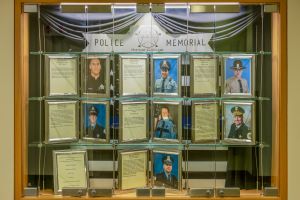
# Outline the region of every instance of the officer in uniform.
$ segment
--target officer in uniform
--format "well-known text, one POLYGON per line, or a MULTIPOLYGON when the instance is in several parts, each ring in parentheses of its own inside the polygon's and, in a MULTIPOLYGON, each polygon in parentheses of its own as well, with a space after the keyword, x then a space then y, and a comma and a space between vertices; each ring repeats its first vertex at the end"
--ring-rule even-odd
POLYGON ((162 93, 176 93, 177 91, 177 83, 169 76, 170 64, 167 60, 162 60, 160 64, 161 74, 161 78, 157 79, 155 82, 155 89, 154 87, 155 92, 162 93))
POLYGON ((168 188, 172 188, 177 189, 178 187, 178 181, 176 176, 172 174, 172 166, 174 162, 173 158, 169 155, 162 157, 163 169, 163 171, 155 176, 155 185, 158 186, 162 186, 168 188))
POLYGON ((92 105, 89 109, 89 120, 90 124, 86 129, 86 137, 93 138, 102 139, 106 139, 105 128, 96 123, 98 122, 97 121, 98 111, 96 107, 92 105))
POLYGON ((243 115, 245 112, 243 108, 238 106, 233 106, 235 107, 232 107, 231 111, 234 117, 234 122, 231 126, 228 138, 245 139, 251 139, 251 132, 249 132, 249 130, 248 126, 244 123, 243 119, 243 115))
POLYGON ((93 59, 89 59, 89 72, 87 76, 86 77, 86 92, 89 93, 105 93, 105 81, 100 77, 101 73, 101 66, 100 59, 98 58, 91 58, 93 59))
POLYGON ((225 87, 225 92, 228 93, 248 93, 248 85, 247 80, 242 78, 242 73, 245 68, 242 64, 241 60, 235 60, 232 67, 231 68, 234 72, 234 76, 226 80, 225 87))
POLYGON ((155 130, 155 137, 159 138, 176 139, 177 136, 176 135, 175 125, 172 119, 170 119, 169 110, 169 108, 167 107, 162 107, 161 110, 161 115, 158 117, 160 118, 158 122, 157 123, 155 130))

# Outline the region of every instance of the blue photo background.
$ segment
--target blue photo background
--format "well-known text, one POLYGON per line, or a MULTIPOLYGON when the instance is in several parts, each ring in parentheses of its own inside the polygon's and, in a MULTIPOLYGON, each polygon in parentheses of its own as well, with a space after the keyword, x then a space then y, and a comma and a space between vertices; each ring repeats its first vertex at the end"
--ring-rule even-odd
POLYGON ((251 83, 251 58, 227 58, 225 61, 225 80, 226 80, 234 76, 234 71, 230 68, 232 67, 235 60, 241 60, 242 64, 245 68, 244 70, 243 68, 242 78, 246 79, 248 84, 248 91, 251 91, 251 87, 250 89, 251 83))
POLYGON ((161 76, 160 64, 163 60, 167 60, 170 64, 169 76, 178 84, 178 66, 178 59, 176 58, 163 58, 165 59, 158 58, 160 59, 156 58, 158 59, 154 59, 154 79, 156 80, 162 77, 161 76))
POLYGON ((163 172, 163 165, 162 160, 164 156, 169 156, 173 158, 174 162, 172 166, 172 170, 171 174, 175 176, 177 176, 176 177, 178 181, 178 155, 170 154, 158 153, 154 153, 154 176, 155 176, 160 173, 163 172))
POLYGON ((238 106, 244 109, 245 113, 243 115, 243 120, 246 125, 247 125, 250 130, 252 129, 252 118, 251 120, 252 113, 252 109, 251 105, 233 104, 226 104, 225 107, 225 117, 226 121, 225 128, 225 138, 227 138, 230 131, 230 128, 234 121, 233 114, 231 113, 231 109, 234 107, 238 106))
POLYGON ((97 111, 98 109, 97 122, 98 124, 103 127, 106 128, 106 105, 104 104, 91 104, 85 103, 83 106, 85 116, 84 123, 84 128, 86 128, 90 125, 89 118, 89 108, 92 106, 96 107, 97 111))

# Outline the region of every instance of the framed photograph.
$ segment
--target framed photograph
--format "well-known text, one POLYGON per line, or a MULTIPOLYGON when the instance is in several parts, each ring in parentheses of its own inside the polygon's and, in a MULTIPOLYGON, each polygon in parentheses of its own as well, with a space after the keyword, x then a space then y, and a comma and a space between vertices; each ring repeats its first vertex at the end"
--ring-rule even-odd
POLYGON ((56 194, 61 194, 63 188, 80 188, 87 189, 89 186, 88 163, 87 154, 86 150, 59 150, 53 152, 53 160, 54 192, 56 194))
POLYGON ((79 122, 78 112, 79 108, 78 105, 78 101, 54 101, 46 100, 45 103, 45 143, 56 143, 73 142, 78 140, 79 133, 78 120, 79 122))
POLYGON ((255 126, 255 101, 239 102, 227 101, 223 103, 223 117, 224 121, 223 126, 223 142, 227 142, 255 144, 255 133, 256 135, 255 126))
POLYGON ((78 64, 78 57, 75 55, 45 55, 45 78, 46 82, 45 86, 46 96, 78 96, 78 73, 79 69, 78 64))
POLYGON ((153 181, 152 186, 155 187, 165 187, 166 189, 181 190, 182 186, 182 182, 181 175, 182 168, 181 163, 182 165, 181 153, 178 151, 169 151, 157 150, 153 150, 152 155, 152 176, 153 174, 152 181, 153 181))
POLYGON ((143 54, 145 55, 120 55, 120 88, 119 86, 120 91, 120 93, 119 91, 120 96, 147 96, 148 94, 149 86, 148 88, 149 82, 148 75, 149 71, 149 67, 148 59, 147 55, 143 54))
POLYGON ((159 102, 154 100, 153 104, 152 113, 153 118, 152 123, 153 121, 152 130, 152 136, 153 140, 157 141, 174 142, 180 142, 181 140, 182 126, 182 102, 171 102, 163 101, 159 102))
POLYGON ((82 95, 85 96, 106 97, 110 97, 110 62, 109 55, 93 55, 89 54, 87 55, 82 55, 81 59, 82 61, 82 66, 81 64, 82 72, 81 78, 82 88, 82 95))
POLYGON ((229 55, 223 56, 222 63, 223 68, 222 77, 223 81, 222 86, 222 96, 237 96, 244 97, 242 96, 250 97, 254 96, 255 86, 255 76, 254 78, 255 70, 255 56, 250 54, 244 55, 236 54, 238 55, 229 55))
POLYGON ((153 55, 152 60, 152 91, 153 95, 160 96, 180 96, 181 94, 181 59, 180 55, 173 54, 175 55, 153 55))
POLYGON ((124 190, 140 188, 148 186, 149 175, 148 172, 149 172, 148 165, 149 167, 148 151, 146 150, 136 150, 132 151, 121 151, 119 152, 118 161, 119 177, 118 175, 119 181, 119 189, 124 190))
POLYGON ((194 101, 192 104, 192 142, 194 143, 211 142, 215 142, 219 140, 219 114, 220 116, 219 103, 216 101, 198 101, 200 102, 194 101))
POLYGON ((82 121, 81 126, 82 124, 81 131, 81 138, 84 140, 99 142, 109 142, 109 134, 110 136, 109 129, 109 102, 107 101, 98 102, 86 101, 82 101, 81 105, 81 109, 82 113, 81 116, 82 121))
POLYGON ((120 115, 119 120, 120 120, 119 135, 119 142, 127 142, 140 141, 144 141, 148 140, 149 132, 148 118, 149 114, 149 108, 148 103, 147 101, 131 102, 125 101, 121 101, 119 107, 119 111, 120 115))
POLYGON ((218 60, 216 56, 217 55, 196 55, 196 54, 190 56, 191 71, 191 82, 190 91, 191 97, 208 96, 217 96, 218 92, 218 60))

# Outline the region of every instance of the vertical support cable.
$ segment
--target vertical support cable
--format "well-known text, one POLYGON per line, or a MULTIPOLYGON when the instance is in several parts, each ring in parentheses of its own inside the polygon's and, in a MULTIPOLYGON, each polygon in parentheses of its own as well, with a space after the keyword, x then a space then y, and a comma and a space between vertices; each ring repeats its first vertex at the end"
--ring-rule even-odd
MULTIPOLYGON (((216 33, 216 22, 217 18, 216 11, 216 5, 214 5, 214 15, 213 15, 214 17, 213 22, 214 26, 212 39, 213 43, 213 55, 214 59, 218 58, 215 56, 217 55, 216 52, 215 42, 216 40, 215 41, 216 33)), ((216 181, 217 177, 216 173, 217 165, 216 161, 217 147, 217 140, 215 140, 214 153, 213 153, 214 169, 214 177, 213 175, 214 181, 214 186, 216 189, 217 185, 217 179, 216 181)), ((219 65, 217 62, 217 69, 219 69, 219 65)), ((220 81, 219 75, 218 73, 218 78, 220 81)), ((219 122, 220 121, 216 122, 219 123, 219 122)))
MULTIPOLYGON (((189 163, 189 155, 188 157, 189 152, 188 135, 188 117, 189 115, 187 107, 191 101, 184 100, 185 103, 181 106, 185 106, 186 107, 185 112, 185 123, 186 127, 182 127, 184 128, 184 130, 186 140, 185 147, 187 147, 183 149, 185 149, 185 172, 186 177, 185 180, 185 187, 187 191, 189 188, 189 173, 188 169, 189 163)), ((186 52, 184 55, 184 64, 185 62, 184 69, 184 83, 185 87, 184 88, 184 94, 185 100, 186 98, 188 93, 187 88, 188 88, 186 84, 187 82, 187 73, 188 71, 187 66, 188 68, 187 61, 191 61, 190 56, 192 55, 189 55, 188 47, 186 47, 186 52)), ((189 26, 189 15, 190 17, 189 3, 186 3, 187 24, 186 35, 187 33, 187 38, 188 40, 189 26)), ((191 62, 190 65, 191 67, 191 62)))
MULTIPOLYGON (((263 70, 264 52, 264 6, 262 3, 261 8, 261 49, 259 53, 260 55, 260 89, 259 96, 262 97, 263 83, 262 84, 263 76, 263 70)), ((260 143, 259 147, 260 149, 260 166, 261 184, 261 189, 263 192, 264 177, 264 175, 263 170, 264 172, 263 165, 263 145, 264 147, 262 136, 263 136, 262 132, 263 128, 262 129, 263 122, 262 117, 263 119, 262 112, 260 112, 259 113, 259 117, 260 123, 259 121, 260 143)), ((260 111, 262 110, 262 100, 259 100, 259 105, 260 111)))
MULTIPOLYGON (((39 119, 39 135, 38 154, 38 182, 37 187, 38 185, 38 191, 40 191, 41 185, 41 171, 42 149, 43 145, 42 144, 42 130, 41 126, 42 122, 42 105, 44 101, 45 100, 41 99, 39 101, 39 110, 40 114, 39 119)), ((42 96, 43 96, 42 91, 42 68, 42 58, 43 54, 42 50, 41 27, 41 22, 40 5, 38 5, 38 42, 39 60, 39 95, 42 96)), ((44 187, 44 179, 43 181, 43 189, 44 187)), ((43 156, 46 157, 46 155, 43 156)), ((44 168, 43 171, 44 173, 44 168)))
MULTIPOLYGON (((109 101, 113 103, 112 108, 113 106, 113 142, 112 146, 113 152, 113 188, 114 192, 117 185, 116 178, 116 155, 117 151, 116 138, 116 134, 115 121, 116 113, 115 109, 116 109, 115 105, 116 97, 116 90, 115 92, 116 86, 116 82, 115 73, 116 71, 115 60, 114 45, 112 45, 112 51, 111 58, 112 56, 113 74, 114 72, 113 79, 113 85, 112 83, 113 91, 113 99, 109 99, 111 100, 109 101)), ((112 12, 113 27, 112 32, 112 40, 114 40, 115 24, 115 17, 114 6, 115 4, 110 5, 112 6, 112 12)))

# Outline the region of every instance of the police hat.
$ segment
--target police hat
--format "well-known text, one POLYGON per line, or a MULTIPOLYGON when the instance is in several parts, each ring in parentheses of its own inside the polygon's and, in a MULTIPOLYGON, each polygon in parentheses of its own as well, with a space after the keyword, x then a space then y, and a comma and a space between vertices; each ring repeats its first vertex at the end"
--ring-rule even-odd
POLYGON ((94 106, 90 106, 89 111, 89 115, 98 115, 98 111, 96 107, 94 106))
POLYGON ((169 61, 165 60, 161 61, 160 65, 160 69, 164 71, 169 71, 170 69, 170 65, 169 61))
POLYGON ((235 106, 231 108, 231 112, 232 112, 234 116, 240 116, 244 114, 245 112, 243 108, 238 106, 235 106))
POLYGON ((172 157, 168 155, 169 156, 164 156, 162 160, 163 164, 172 165, 172 164, 174 161, 172 157))
POLYGON ((232 67, 231 68, 231 69, 236 70, 241 70, 246 68, 244 67, 241 60, 235 60, 232 67))

